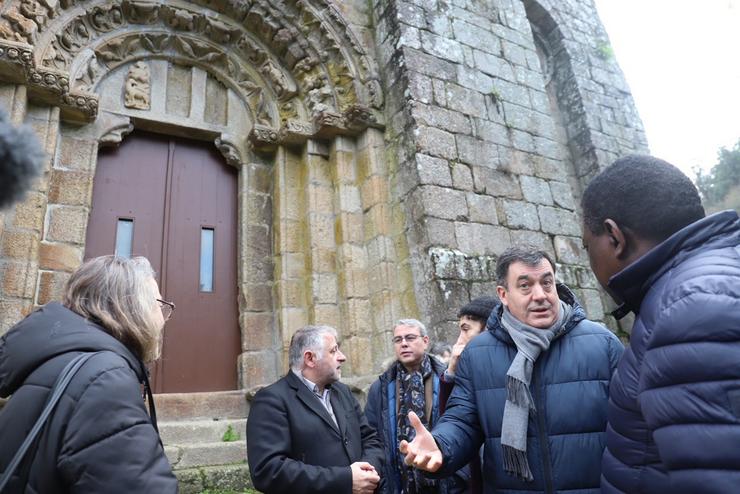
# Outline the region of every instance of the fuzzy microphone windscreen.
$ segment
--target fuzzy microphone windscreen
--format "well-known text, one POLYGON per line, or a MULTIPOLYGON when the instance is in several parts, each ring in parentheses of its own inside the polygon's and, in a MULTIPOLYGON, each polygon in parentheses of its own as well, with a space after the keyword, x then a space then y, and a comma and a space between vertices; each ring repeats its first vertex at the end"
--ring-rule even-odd
POLYGON ((0 209, 3 209, 22 199, 34 180, 40 173, 45 159, 45 155, 32 128, 26 125, 18 127, 13 126, 4 111, 0 110, 0 209))

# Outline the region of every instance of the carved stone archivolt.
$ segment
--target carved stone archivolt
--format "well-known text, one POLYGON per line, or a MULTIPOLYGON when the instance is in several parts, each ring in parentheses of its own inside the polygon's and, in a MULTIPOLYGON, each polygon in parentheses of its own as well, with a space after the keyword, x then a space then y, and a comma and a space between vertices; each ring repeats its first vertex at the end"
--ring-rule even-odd
MULTIPOLYGON (((279 2, 264 0, 197 0, 193 1, 113 0, 6 0, 0 7, 0 63, 9 59, 8 49, 18 50, 11 62, 23 67, 27 82, 49 88, 57 103, 68 106, 84 119, 94 119, 97 111, 96 85, 116 67, 148 59, 162 59, 201 67, 240 95, 251 112, 255 128, 252 139, 295 139, 312 129, 313 134, 325 131, 352 133, 364 127, 382 125, 383 94, 374 63, 330 0, 290 0, 279 2)), ((129 102, 140 106, 146 98, 137 93, 129 102)))

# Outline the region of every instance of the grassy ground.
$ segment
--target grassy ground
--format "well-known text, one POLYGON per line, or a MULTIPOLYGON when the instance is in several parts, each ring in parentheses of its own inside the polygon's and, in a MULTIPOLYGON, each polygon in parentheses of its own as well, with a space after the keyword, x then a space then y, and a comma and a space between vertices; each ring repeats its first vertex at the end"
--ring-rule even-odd
POLYGON ((242 491, 224 490, 220 490, 216 489, 214 490, 210 489, 201 492, 200 494, 260 494, 259 491, 249 489, 242 491))

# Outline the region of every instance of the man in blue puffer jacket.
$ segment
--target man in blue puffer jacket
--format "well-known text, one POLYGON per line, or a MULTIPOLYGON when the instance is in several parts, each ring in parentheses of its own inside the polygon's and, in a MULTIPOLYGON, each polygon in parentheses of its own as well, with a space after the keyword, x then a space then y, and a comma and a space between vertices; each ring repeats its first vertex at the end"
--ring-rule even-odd
POLYGON ((416 437, 411 443, 401 443, 406 462, 439 475, 448 475, 469 461, 483 445, 482 473, 485 493, 537 493, 574 492, 595 494, 599 492, 600 460, 604 448, 609 381, 623 351, 622 343, 605 327, 588 320, 569 288, 555 282, 555 266, 547 253, 529 248, 513 247, 499 257, 496 270, 500 303, 494 308, 487 322, 487 330, 469 343, 458 361, 455 386, 444 414, 430 435, 414 417, 416 437))
POLYGON ((706 217, 698 194, 690 180, 674 166, 653 157, 633 155, 618 160, 590 182, 582 198, 584 217, 584 244, 588 250, 592 268, 600 283, 623 305, 614 313, 617 317, 632 311, 636 314, 629 347, 611 384, 606 449, 604 453, 602 487, 604 493, 740 493, 740 220, 733 210, 706 217))

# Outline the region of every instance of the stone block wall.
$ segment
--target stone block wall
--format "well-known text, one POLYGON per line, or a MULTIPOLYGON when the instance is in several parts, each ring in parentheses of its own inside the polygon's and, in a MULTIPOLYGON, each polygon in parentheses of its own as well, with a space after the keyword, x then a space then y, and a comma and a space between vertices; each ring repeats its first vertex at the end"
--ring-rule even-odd
POLYGON ((395 200, 405 212, 417 300, 421 313, 439 339, 452 339, 456 310, 473 296, 495 293, 494 270, 497 255, 514 243, 526 242, 540 247, 556 256, 560 278, 573 288, 592 319, 606 320, 604 302, 581 248, 578 203, 581 188, 592 175, 623 153, 646 150, 646 140, 626 84, 614 60, 602 55, 607 38, 591 1, 543 2, 504 0, 416 0, 372 2, 379 65, 388 91, 386 109, 389 158, 396 162, 392 179, 395 200))

